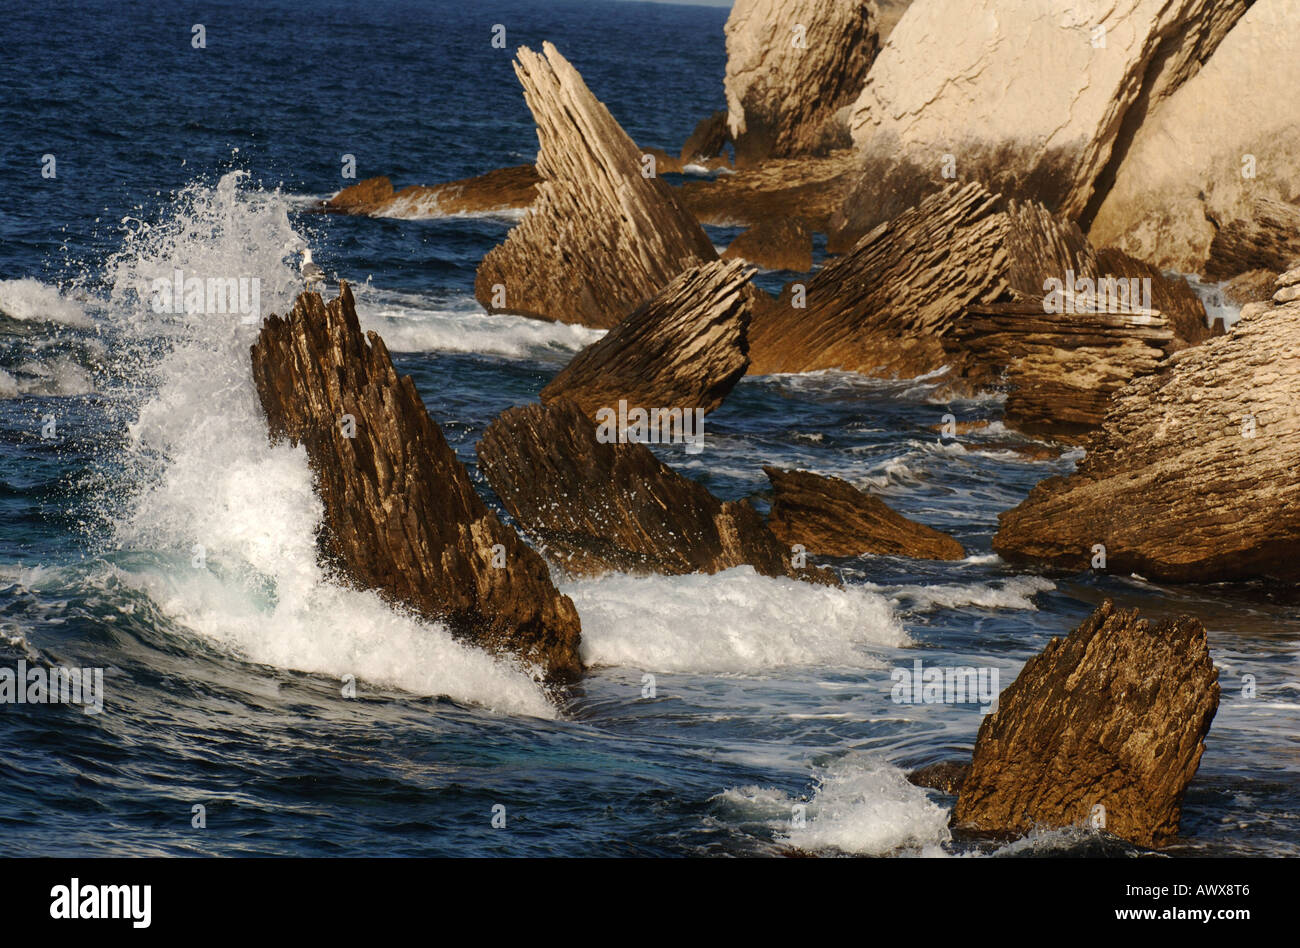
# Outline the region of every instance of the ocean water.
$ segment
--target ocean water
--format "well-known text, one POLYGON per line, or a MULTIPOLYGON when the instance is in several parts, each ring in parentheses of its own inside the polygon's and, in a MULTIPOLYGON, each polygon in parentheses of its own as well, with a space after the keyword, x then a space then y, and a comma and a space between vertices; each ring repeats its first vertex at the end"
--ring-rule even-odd
MULTIPOLYGON (((900 511, 958 536, 971 556, 950 564, 866 556, 834 562, 843 590, 760 577, 747 567, 710 577, 610 577, 562 584, 580 610, 589 675, 566 692, 546 692, 522 669, 454 642, 443 629, 328 581, 312 547, 320 511, 303 451, 268 445, 247 363, 255 328, 234 315, 156 314, 139 290, 173 271, 258 278, 262 312, 284 312, 299 285, 289 249, 306 240, 327 272, 355 283, 362 324, 379 331, 472 472, 476 437, 499 411, 530 399, 596 331, 483 313, 471 297, 476 263, 513 225, 510 215, 409 221, 321 217, 309 205, 341 188, 344 155, 355 156, 358 178, 387 173, 397 186, 443 181, 531 160, 537 140, 509 61, 515 46, 553 40, 638 143, 676 150, 700 118, 722 106, 724 9, 613 2, 284 2, 128 5, 99 0, 7 8, 0 77, 0 664, 104 668, 103 713, 56 705, 0 705, 0 817, 5 855, 256 854, 317 855, 917 855, 1136 854, 1133 848, 1087 830, 1043 832, 1004 847, 955 837, 946 826, 951 798, 906 783, 907 768, 968 754, 982 718, 978 706, 895 704, 890 670, 914 665, 995 668, 1003 688, 1052 636, 1067 633, 1106 596, 1155 618, 1188 611, 1205 621, 1224 693, 1172 854, 1300 855, 1300 612, 1294 592, 1261 584, 1172 588, 1121 575, 1042 576, 1009 567, 989 552, 997 518, 1043 477, 1070 470, 1078 452, 1034 462, 1015 449, 1035 444, 1001 428, 998 398, 945 401, 940 378, 884 382, 838 373, 746 378, 708 422, 708 450, 692 457, 663 447, 662 457, 724 498, 764 497, 763 463, 816 469, 876 490, 900 511), (989 429, 940 443, 943 414, 994 423, 989 429), (494 24, 507 27, 507 50, 491 47, 494 24), (192 47, 195 23, 203 24, 207 48, 192 47)), ((720 246, 736 231, 711 229, 720 246)), ((761 274, 772 289, 788 275, 761 274)))

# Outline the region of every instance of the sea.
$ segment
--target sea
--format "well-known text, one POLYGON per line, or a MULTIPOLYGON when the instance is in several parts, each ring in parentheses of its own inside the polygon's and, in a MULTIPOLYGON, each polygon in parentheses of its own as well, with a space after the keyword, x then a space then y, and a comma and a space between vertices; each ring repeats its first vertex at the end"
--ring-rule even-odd
MULTIPOLYGON (((1053 452, 1003 427, 1000 395, 952 400, 941 376, 883 381, 835 371, 745 378, 708 421, 704 452, 658 444, 661 459, 725 499, 770 500, 763 464, 834 474, 878 494, 901 513, 955 535, 970 555, 952 563, 873 556, 829 560, 842 589, 762 577, 746 566, 714 575, 558 579, 580 613, 586 677, 562 691, 545 688, 521 665, 455 641, 445 629, 334 580, 316 562, 315 537, 322 515, 304 449, 269 443, 249 370, 259 320, 248 313, 167 313, 147 289, 175 274, 256 279, 260 315, 286 312, 302 285, 293 248, 308 245, 327 274, 355 286, 362 327, 380 333, 491 505, 500 506, 475 466, 475 442, 498 412, 530 400, 598 330, 487 313, 472 298, 476 264, 518 222, 519 213, 394 220, 320 215, 314 205, 354 181, 383 173, 397 186, 443 182, 533 160, 538 139, 511 64, 515 47, 553 41, 638 144, 676 151, 700 119, 723 107, 725 8, 603 0, 144 2, 6 3, 0 33, 0 668, 102 670, 102 705, 0 702, 0 852, 12 856, 779 856, 795 854, 954 858, 1145 854, 1091 826, 1037 830, 1017 842, 966 839, 947 825, 954 798, 907 782, 911 768, 969 756, 988 704, 898 701, 901 670, 975 668, 1007 687, 1027 660, 1109 598, 1154 619, 1188 613, 1204 621, 1223 693, 1170 855, 1300 855, 1300 602, 1294 590, 1262 582, 1174 587, 1101 570, 1054 576, 1008 565, 990 551, 997 520, 1043 478, 1071 471, 1081 451, 1053 452)), ((755 281, 772 292, 795 275, 761 271, 755 281)), ((720 248, 739 230, 707 228, 720 248)))

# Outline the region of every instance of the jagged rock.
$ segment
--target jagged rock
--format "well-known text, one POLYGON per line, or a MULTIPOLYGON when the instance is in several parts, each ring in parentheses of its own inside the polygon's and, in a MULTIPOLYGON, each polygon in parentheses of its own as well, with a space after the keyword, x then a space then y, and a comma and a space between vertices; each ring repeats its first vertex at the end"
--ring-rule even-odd
POLYGON ((765 465, 764 469, 774 490, 768 527, 787 546, 802 545, 810 554, 843 557, 870 554, 944 560, 962 559, 966 554, 960 543, 948 535, 896 513, 881 500, 840 479, 803 471, 787 471, 765 465))
POLYGON ((536 167, 542 178, 537 197, 521 223, 479 264, 475 295, 486 308, 606 328, 614 326, 688 266, 717 259, 710 240, 660 177, 643 177, 642 153, 587 87, 578 73, 549 42, 541 56, 521 46, 515 67, 537 125, 540 148, 536 167))
MULTIPOLYGON (((1210 273, 1220 280, 1257 267, 1281 268, 1276 257, 1231 252, 1227 246, 1211 252, 1217 234, 1230 238, 1219 243, 1250 242, 1248 233, 1233 240, 1230 233, 1236 221, 1249 233, 1252 219, 1268 231, 1267 214, 1255 209, 1256 200, 1289 201, 1300 195, 1300 131, 1290 105, 1300 84, 1300 37, 1295 28, 1296 7, 1288 0, 1257 0, 1227 35, 1204 67, 1149 115, 1138 129, 1089 230, 1094 243, 1116 246, 1163 269, 1189 273, 1210 273)), ((1294 227, 1289 234, 1270 235, 1292 240, 1292 256, 1300 252, 1294 227)))
POLYGON ((373 178, 345 189, 321 204, 323 210, 379 217, 397 217, 401 218, 450 216, 455 214, 484 213, 529 207, 534 199, 539 178, 533 165, 521 165, 491 171, 483 175, 432 186, 415 185, 394 192, 388 177, 373 178))
POLYGON ((767 157, 788 157, 816 153, 825 146, 827 122, 834 122, 836 113, 855 99, 880 46, 877 31, 878 10, 873 0, 735 0, 725 27, 728 59, 724 85, 727 99, 730 134, 735 146, 737 168, 751 165, 767 157))
POLYGON ((1197 344, 1224 332, 1222 324, 1210 325, 1204 303, 1187 281, 1180 276, 1167 277, 1157 268, 1143 261, 1137 260, 1118 248, 1105 248, 1097 252, 1098 273, 1124 280, 1150 280, 1151 292, 1150 306, 1166 318, 1175 334, 1175 350, 1197 344))
POLYGON ((1096 826, 1141 846, 1160 847, 1177 835, 1184 792, 1196 773, 1219 699, 1218 677, 1201 623, 1188 615, 1153 625, 1107 600, 1078 628, 1063 639, 1054 637, 1042 653, 1030 659, 979 729, 971 766, 961 783, 952 824, 972 832, 1022 835, 1035 827, 1096 826))
POLYGON ((700 121, 682 148, 679 159, 683 165, 691 163, 701 163, 714 158, 722 153, 730 138, 727 113, 723 111, 718 111, 700 121))
POLYGON ((1247 308, 1228 333, 1172 356, 1158 374, 1136 378, 1115 395, 1102 428, 1095 434, 1073 475, 1046 479, 1016 509, 1002 514, 992 549, 1010 561, 1040 563, 1067 570, 1086 570, 1102 552, 1105 570, 1173 582, 1211 582, 1271 575, 1291 582, 1300 579, 1300 506, 1293 500, 1299 485, 1300 417, 1294 409, 1300 389, 1300 302, 1273 308, 1247 308))
POLYGON ((719 405, 748 368, 746 332, 751 314, 747 291, 750 272, 740 263, 716 262, 685 270, 648 303, 594 343, 582 350, 540 393, 544 403, 563 397, 577 403, 590 417, 605 407, 617 412, 620 400, 632 407, 713 411, 719 405))
POLYGON ((253 374, 272 440, 305 445, 325 512, 319 540, 323 559, 350 581, 450 627, 453 632, 491 650, 513 653, 542 667, 552 679, 571 679, 583 669, 578 655, 580 621, 573 603, 554 588, 545 561, 489 510, 476 493, 466 471, 427 412, 409 376, 397 376, 382 338, 372 332, 362 336, 350 287, 343 282, 338 298, 326 305, 317 293, 301 293, 288 317, 268 316, 251 351, 253 374))
POLYGON ((682 204, 702 222, 722 226, 743 226, 800 216, 815 231, 826 231, 830 220, 842 200, 855 165, 852 150, 842 149, 826 156, 791 159, 770 158, 756 165, 708 180, 687 181, 677 191, 682 204))
POLYGON ((947 794, 957 795, 970 769, 969 762, 949 761, 942 761, 916 769, 907 775, 908 781, 914 785, 935 789, 947 794))
POLYGON ((1162 101, 1197 71, 1249 5, 1247 0, 1131 0, 1111 6, 1030 0, 916 0, 907 8, 868 74, 851 116, 851 134, 862 155, 861 173, 852 195, 832 223, 831 252, 845 249, 878 224, 894 216, 952 179, 981 181, 999 193, 1040 201, 1053 211, 1088 225, 1134 132, 1162 101), (1104 46, 1096 27, 1105 27, 1104 46))
POLYGON ((1262 197, 1249 202, 1248 209, 1238 211, 1246 216, 1226 222, 1215 233, 1211 242, 1209 259, 1204 268, 1208 278, 1216 280, 1227 279, 1253 269, 1283 269, 1300 255, 1300 208, 1293 204, 1262 197))
POLYGON ((723 260, 740 259, 766 269, 806 272, 812 270, 812 236, 802 218, 784 218, 765 221, 754 225, 737 236, 721 255, 723 260))
POLYGON ((722 502, 701 485, 663 465, 644 444, 600 440, 596 426, 578 405, 564 398, 547 405, 535 404, 509 409, 491 423, 478 446, 480 468, 508 511, 528 534, 536 538, 556 565, 573 575, 597 575, 611 570, 671 574, 712 573, 747 563, 767 576, 789 576, 834 582, 822 571, 793 568, 791 551, 783 547, 748 501, 722 502))
POLYGON ((1228 302, 1239 306, 1248 303, 1269 300, 1275 292, 1278 275, 1274 271, 1263 269, 1248 270, 1229 281, 1224 288, 1224 299, 1228 302))

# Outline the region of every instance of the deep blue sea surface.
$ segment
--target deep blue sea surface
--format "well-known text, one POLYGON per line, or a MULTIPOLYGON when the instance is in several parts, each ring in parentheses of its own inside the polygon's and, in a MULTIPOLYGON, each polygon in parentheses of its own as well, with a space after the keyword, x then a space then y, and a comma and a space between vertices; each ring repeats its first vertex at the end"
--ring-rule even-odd
MULTIPOLYGON (((0 21, 0 666, 104 668, 103 713, 65 705, 0 704, 0 845, 6 855, 150 854, 463 855, 926 854, 1135 853, 1089 830, 1043 832, 1004 848, 952 838, 945 824, 952 799, 905 782, 906 768, 969 753, 981 718, 979 706, 895 704, 891 669, 962 665, 997 671, 1004 688, 1028 658, 1109 596, 1154 618, 1187 610, 1206 622, 1224 694, 1172 853, 1300 855, 1300 615, 1294 593, 1261 585, 1165 588, 1128 576, 1045 577, 1009 568, 989 552, 997 518, 1043 477, 1069 470, 1078 454, 1034 462, 1015 449, 1033 443, 1001 429, 998 398, 945 401, 939 378, 887 383, 837 373, 745 379, 708 423, 704 454, 660 453, 724 498, 763 497, 763 463, 816 469, 876 490, 900 511, 957 535, 972 555, 952 564, 865 556, 833 563, 847 583, 841 591, 760 577, 746 568, 711 577, 624 577, 562 584, 580 609, 589 676, 565 693, 546 693, 521 669, 454 643, 442 629, 394 611, 372 595, 332 585, 315 563, 314 530, 320 514, 303 451, 268 446, 247 363, 255 328, 236 315, 160 315, 141 290, 174 271, 259 280, 261 312, 285 311, 300 286, 291 250, 305 240, 328 273, 355 282, 363 325, 379 331, 470 468, 478 435, 499 410, 529 400, 594 331, 484 313, 472 298, 475 265, 516 221, 507 215, 393 221, 319 216, 309 206, 343 186, 344 155, 355 156, 358 179, 387 173, 396 186, 450 180, 532 160, 537 138, 511 65, 514 47, 554 41, 639 144, 676 150, 700 118, 723 106, 723 9, 620 2, 125 3, 8 4, 0 21), (935 429, 946 413, 993 427, 941 443, 935 429), (506 26, 507 50, 491 46, 494 24, 506 26)), ((761 274, 770 289, 790 275, 761 274)))

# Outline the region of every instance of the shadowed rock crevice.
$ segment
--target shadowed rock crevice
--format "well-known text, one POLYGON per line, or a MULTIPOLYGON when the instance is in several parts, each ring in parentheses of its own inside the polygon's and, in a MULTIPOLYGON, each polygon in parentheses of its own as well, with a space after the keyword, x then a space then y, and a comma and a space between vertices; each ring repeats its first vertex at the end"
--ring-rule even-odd
POLYGON ((319 536, 322 558, 350 583, 372 590, 428 619, 442 621, 459 637, 494 651, 516 655, 541 667, 552 680, 568 680, 580 674, 578 613, 570 600, 553 587, 545 561, 483 504, 466 471, 425 409, 409 376, 398 376, 380 336, 361 332, 350 287, 343 282, 338 298, 326 305, 317 293, 301 293, 288 317, 269 315, 251 352, 253 374, 272 440, 304 445, 325 513, 319 536))

